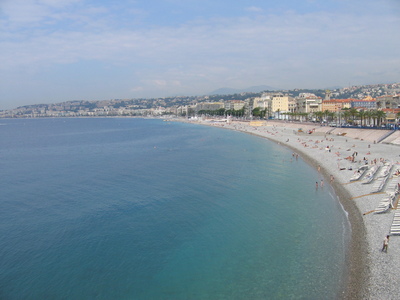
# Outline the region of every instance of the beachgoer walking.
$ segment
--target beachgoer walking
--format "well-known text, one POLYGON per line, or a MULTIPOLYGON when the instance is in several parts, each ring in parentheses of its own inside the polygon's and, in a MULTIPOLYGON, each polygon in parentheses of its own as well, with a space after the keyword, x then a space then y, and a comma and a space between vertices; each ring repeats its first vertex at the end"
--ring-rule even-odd
POLYGON ((316 189, 318 189, 318 182, 316 182, 316 189))
POLYGON ((321 181, 320 186, 323 187, 324 186, 324 182, 322 178, 321 181))
POLYGON ((332 175, 330 175, 330 183, 333 183, 334 179, 334 176, 332 175))
POLYGON ((387 235, 384 240, 383 242, 383 246, 381 251, 384 252, 386 252, 387 254, 389 240, 390 236, 388 235, 387 235))

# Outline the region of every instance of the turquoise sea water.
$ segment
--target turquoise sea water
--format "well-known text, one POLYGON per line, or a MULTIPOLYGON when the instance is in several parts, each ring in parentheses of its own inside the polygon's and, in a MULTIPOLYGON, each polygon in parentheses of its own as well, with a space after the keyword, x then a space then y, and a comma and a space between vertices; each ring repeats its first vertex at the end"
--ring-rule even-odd
POLYGON ((110 118, 106 119, 56 119, 0 120, 0 299, 335 299, 343 280, 344 260, 348 227, 347 219, 330 186, 326 182, 323 189, 315 190, 315 182, 321 179, 318 173, 301 159, 293 159, 291 151, 259 137, 217 128, 156 120, 110 118))

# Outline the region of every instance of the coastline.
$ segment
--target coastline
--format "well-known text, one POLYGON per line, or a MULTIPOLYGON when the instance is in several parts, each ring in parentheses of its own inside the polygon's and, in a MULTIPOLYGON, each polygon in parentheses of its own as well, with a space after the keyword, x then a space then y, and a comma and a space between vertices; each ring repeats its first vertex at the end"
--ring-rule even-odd
MULTIPOLYGON (((382 193, 370 194, 372 184, 363 185, 359 182, 350 182, 350 178, 359 164, 345 159, 353 153, 357 152, 357 159, 365 158, 369 160, 384 158, 394 163, 395 169, 400 168, 399 159, 400 147, 396 145, 376 144, 360 139, 356 139, 328 133, 329 127, 318 129, 310 134, 297 132, 298 124, 268 121, 261 126, 252 125, 248 122, 233 121, 229 124, 225 123, 184 120, 187 122, 211 126, 238 131, 268 139, 290 149, 298 154, 308 163, 317 169, 326 182, 333 176, 334 180, 331 184, 340 202, 347 213, 351 228, 350 241, 346 253, 346 265, 344 285, 341 289, 340 299, 391 299, 397 292, 397 279, 400 268, 399 253, 395 252, 400 246, 400 237, 391 237, 388 254, 380 251, 384 237, 388 234, 393 217, 394 211, 382 214, 369 213, 376 208, 384 195, 382 193), (349 166, 353 170, 348 170, 349 166), (325 150, 329 147, 330 151, 325 150)), ((305 128, 313 125, 300 125, 305 128)))

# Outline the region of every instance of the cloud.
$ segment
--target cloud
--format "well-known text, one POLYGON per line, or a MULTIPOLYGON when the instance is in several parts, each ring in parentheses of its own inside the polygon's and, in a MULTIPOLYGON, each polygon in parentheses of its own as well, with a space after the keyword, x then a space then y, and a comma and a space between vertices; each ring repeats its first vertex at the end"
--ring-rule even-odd
MULTIPOLYGON (((400 59, 397 53, 400 43, 396 37, 400 18, 396 15, 372 15, 347 12, 336 14, 331 12, 305 13, 288 12, 281 14, 266 13, 259 7, 248 7, 247 11, 258 12, 253 17, 243 16, 197 19, 175 25, 156 24, 143 26, 135 17, 141 18, 147 12, 133 6, 129 6, 131 22, 125 26, 125 18, 121 21, 118 13, 123 7, 106 7, 77 0, 47 0, 35 1, 7 0, 2 7, 1 26, 8 29, 0 32, 0 53, 2 60, 0 71, 4 79, 0 89, 10 83, 10 77, 25 82, 63 66, 74 66, 79 74, 90 74, 90 69, 80 73, 79 68, 88 68, 86 62, 102 64, 101 75, 110 83, 113 77, 126 78, 112 84, 119 90, 144 95, 154 91, 159 93, 182 94, 204 93, 222 86, 244 87, 259 84, 264 84, 285 88, 306 86, 311 87, 347 84, 352 75, 367 81, 378 80, 383 82, 400 76, 400 72, 393 67, 400 65, 400 59)), ((89 79, 82 77, 83 83, 89 79)))
POLYGON ((54 18, 54 14, 56 14, 58 10, 63 9, 68 6, 79 2, 82 0, 36 0, 38 1, 30 0, 2 0, 0 8, 3 18, 7 19, 7 24, 9 28, 13 28, 17 27, 26 26, 29 24, 36 23, 36 26, 40 26, 39 22, 45 19, 49 19, 54 18))
POLYGON ((247 6, 246 11, 260 13, 264 11, 262 8, 254 6, 250 6, 252 7, 248 7, 247 6))
MULTIPOLYGON (((347 51, 353 55, 353 44, 358 43, 364 53, 370 53, 370 49, 375 49, 377 42, 384 40, 393 34, 393 22, 399 24, 398 19, 377 20, 372 27, 369 18, 355 15, 336 15, 325 13, 314 15, 300 15, 294 14, 261 16, 255 19, 245 18, 208 20, 184 24, 177 27, 162 27, 130 29, 113 28, 96 19, 97 15, 106 12, 106 8, 92 7, 78 14, 58 15, 64 21, 70 18, 77 22, 93 25, 74 28, 73 24, 69 27, 54 27, 50 29, 34 28, 30 30, 14 31, 13 35, 7 34, 1 43, 2 48, 1 52, 9 58, 3 68, 36 63, 41 64, 67 63, 90 59, 107 61, 113 63, 122 61, 132 63, 156 63, 164 66, 170 63, 194 63, 217 59, 224 61, 236 57, 246 60, 250 57, 261 58, 266 54, 283 60, 287 54, 305 58, 311 52, 318 49, 326 52, 319 54, 326 58, 328 53, 347 51), (370 38, 375 34, 374 41, 370 38), (96 30, 97 26, 103 30, 96 30)), ((53 6, 58 1, 48 0, 37 2, 29 1, 38 10, 27 16, 31 8, 19 9, 12 17, 27 21, 43 19, 48 12, 48 8, 39 7, 45 3, 53 6)), ((67 5, 78 1, 61 1, 67 5)), ((255 6, 248 9, 260 11, 255 6)))

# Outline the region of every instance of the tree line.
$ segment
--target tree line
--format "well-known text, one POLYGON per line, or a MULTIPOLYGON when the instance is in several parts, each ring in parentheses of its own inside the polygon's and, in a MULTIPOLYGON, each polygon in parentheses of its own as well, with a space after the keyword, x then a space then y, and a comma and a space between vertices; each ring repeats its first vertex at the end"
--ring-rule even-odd
MULTIPOLYGON (((283 115, 285 119, 296 121, 313 121, 321 123, 326 122, 330 123, 335 122, 340 125, 345 124, 352 126, 356 126, 357 125, 378 127, 385 123, 386 117, 387 117, 385 112, 381 110, 358 110, 354 108, 345 108, 338 112, 333 112, 326 110, 309 113, 291 112, 284 112, 276 111, 277 118, 281 119, 283 115)), ((200 115, 217 116, 227 116, 242 117, 246 114, 244 108, 239 110, 227 110, 223 108, 216 110, 201 110, 197 113, 200 115)), ((268 109, 264 109, 257 107, 252 110, 252 117, 260 119, 268 119, 271 115, 268 109)), ((396 113, 397 120, 400 120, 400 113, 396 113)))

